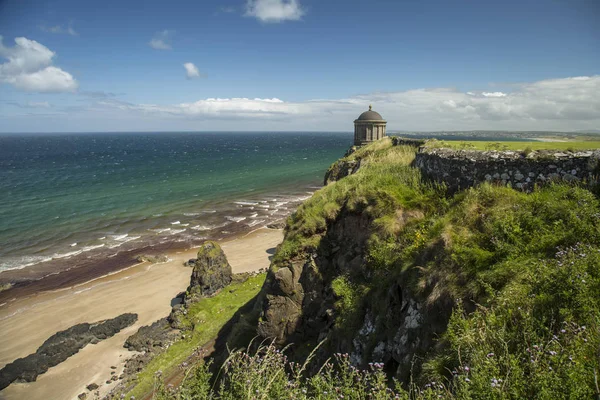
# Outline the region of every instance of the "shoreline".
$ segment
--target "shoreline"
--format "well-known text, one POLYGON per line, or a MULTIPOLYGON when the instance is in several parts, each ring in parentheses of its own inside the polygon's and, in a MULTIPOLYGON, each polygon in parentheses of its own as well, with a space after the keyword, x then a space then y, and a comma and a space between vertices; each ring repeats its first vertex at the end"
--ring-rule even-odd
MULTIPOLYGON (((258 230, 266 228, 266 224, 259 226, 248 226, 239 230, 206 237, 202 236, 190 241, 175 241, 159 244, 145 244, 141 246, 123 250, 112 257, 103 257, 89 258, 82 261, 69 259, 57 260, 19 269, 7 270, 0 272, 0 286, 11 285, 6 290, 0 290, 0 311, 6 306, 17 300, 34 296, 40 293, 69 289, 89 282, 133 267, 140 263, 137 259, 138 256, 145 255, 175 254, 199 247, 206 240, 213 240, 221 242, 232 241, 258 230)), ((275 224, 286 219, 288 215, 282 215, 277 219, 270 220, 267 224, 275 224)), ((293 203, 288 211, 294 210, 301 201, 293 203)))
MULTIPOLYGON (((140 263, 96 278, 83 283, 18 299, 0 308, 0 346, 3 350, 0 359, 1 366, 32 353, 49 337, 59 331, 82 322, 93 322, 114 317, 125 312, 134 312, 138 314, 138 321, 114 336, 95 345, 88 345, 71 357, 38 377, 37 381, 29 383, 14 383, 0 393, 0 399, 13 399, 76 398, 79 393, 88 392, 88 398, 94 398, 93 393, 84 389, 90 383, 100 384, 101 393, 107 393, 116 383, 105 384, 113 372, 120 375, 126 359, 136 354, 122 347, 125 339, 138 329, 168 315, 171 308, 171 301, 188 286, 192 268, 183 266, 183 262, 195 257, 198 247, 169 253, 169 261, 162 263, 140 263)), ((228 239, 219 241, 235 273, 255 271, 269 266, 273 250, 283 239, 283 230, 263 227, 228 239)))

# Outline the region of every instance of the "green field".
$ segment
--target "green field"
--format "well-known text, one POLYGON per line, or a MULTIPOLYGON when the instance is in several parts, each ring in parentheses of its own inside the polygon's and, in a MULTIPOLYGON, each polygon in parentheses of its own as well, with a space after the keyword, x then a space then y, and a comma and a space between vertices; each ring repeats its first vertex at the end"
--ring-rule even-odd
POLYGON ((600 148, 600 141, 576 141, 554 142, 530 141, 532 142, 508 141, 499 142, 495 141, 453 141, 431 140, 427 142, 426 147, 433 148, 446 148, 470 150, 513 150, 517 151, 530 150, 563 150, 567 151, 574 150, 587 150, 600 148))

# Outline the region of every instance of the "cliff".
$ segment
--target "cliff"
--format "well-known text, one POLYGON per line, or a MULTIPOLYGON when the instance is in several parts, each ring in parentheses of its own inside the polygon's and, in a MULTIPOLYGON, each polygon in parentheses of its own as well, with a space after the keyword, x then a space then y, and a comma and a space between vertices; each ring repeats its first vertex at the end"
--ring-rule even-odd
POLYGON ((521 155, 484 156, 478 160, 487 166, 475 172, 460 167, 473 162, 471 154, 416 149, 423 144, 387 139, 353 151, 334 164, 326 174, 326 186, 304 203, 287 221, 285 240, 278 248, 262 291, 257 332, 263 339, 272 338, 281 346, 293 343, 293 356, 300 359, 325 339, 316 356, 322 360, 336 353, 348 353, 351 364, 364 368, 374 362, 382 362, 387 375, 424 385, 429 380, 443 381, 448 394, 458 390, 490 392, 490 379, 499 379, 519 397, 528 397, 553 385, 571 396, 577 390, 570 380, 575 369, 582 374, 578 381, 586 394, 594 393, 594 372, 599 366, 592 343, 598 341, 600 278, 598 267, 600 247, 599 203, 581 179, 562 179, 560 184, 534 189, 534 182, 526 187, 532 194, 493 184, 485 177, 501 163, 511 178, 499 183, 522 182, 531 173, 554 169, 560 176, 593 177, 595 153, 539 155, 538 161, 521 155), (563 363, 579 354, 578 362, 563 363))

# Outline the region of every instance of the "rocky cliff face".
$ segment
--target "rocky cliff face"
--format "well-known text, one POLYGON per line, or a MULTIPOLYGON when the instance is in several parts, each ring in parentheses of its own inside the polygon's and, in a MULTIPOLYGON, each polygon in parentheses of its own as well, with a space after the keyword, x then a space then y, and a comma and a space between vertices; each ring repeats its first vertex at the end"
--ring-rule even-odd
MULTIPOLYGON (((326 353, 340 352, 349 354, 354 365, 363 366, 370 362, 384 362, 389 373, 403 379, 408 378, 414 356, 428 351, 437 335, 444 331, 451 312, 451 304, 441 298, 432 303, 427 303, 423 295, 416 294, 413 289, 415 278, 414 270, 395 277, 382 277, 371 265, 369 258, 370 239, 375 229, 375 220, 370 209, 357 209, 344 205, 335 219, 328 222, 316 249, 302 253, 272 266, 263 289, 262 313, 257 332, 262 338, 273 338, 281 345, 290 343, 315 344, 327 338, 327 343, 323 348, 326 353)), ((351 160, 343 159, 332 165, 325 178, 325 183, 331 183, 357 172, 361 166, 361 156, 351 160)), ((422 212, 397 210, 395 218, 398 225, 423 218, 422 212)))

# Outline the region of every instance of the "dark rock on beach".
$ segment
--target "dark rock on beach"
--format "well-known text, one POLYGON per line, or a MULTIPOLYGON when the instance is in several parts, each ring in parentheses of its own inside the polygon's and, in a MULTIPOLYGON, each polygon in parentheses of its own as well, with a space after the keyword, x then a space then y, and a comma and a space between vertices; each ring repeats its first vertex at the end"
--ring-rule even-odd
POLYGON ((140 255, 135 258, 139 262, 161 263, 163 263, 169 261, 169 259, 166 255, 162 254, 157 255, 153 255, 143 254, 145 255, 140 255))
POLYGON ((174 341, 179 336, 178 332, 172 329, 166 317, 155 322, 151 325, 142 327, 133 335, 126 340, 124 347, 129 350, 143 352, 151 352, 158 348, 163 348, 174 341))
POLYGON ((92 323, 84 323, 76 325, 66 330, 57 333, 44 342, 36 352, 6 365, 0 372, 0 391, 15 381, 23 381, 30 382, 35 381, 38 375, 44 373, 50 368, 62 362, 90 343, 96 343, 104 339, 111 337, 123 329, 131 325, 137 321, 137 314, 126 313, 113 319, 92 323))

